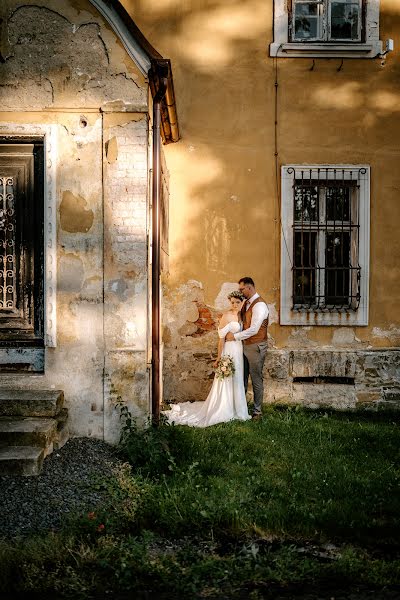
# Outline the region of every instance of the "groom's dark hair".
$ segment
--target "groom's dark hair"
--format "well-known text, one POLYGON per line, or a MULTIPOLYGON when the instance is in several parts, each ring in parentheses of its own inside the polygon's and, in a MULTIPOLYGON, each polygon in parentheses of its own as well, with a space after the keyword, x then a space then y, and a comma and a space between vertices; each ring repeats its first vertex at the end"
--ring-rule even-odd
POLYGON ((242 283, 246 285, 251 285, 255 287, 255 284, 252 278, 250 277, 242 277, 238 282, 239 284, 242 283))

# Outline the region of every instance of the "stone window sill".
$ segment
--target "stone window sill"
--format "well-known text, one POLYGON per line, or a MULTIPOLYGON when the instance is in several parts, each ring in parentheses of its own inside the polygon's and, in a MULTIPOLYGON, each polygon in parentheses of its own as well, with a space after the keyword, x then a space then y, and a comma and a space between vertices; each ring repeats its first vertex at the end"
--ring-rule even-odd
POLYGON ((346 312, 326 313, 307 311, 307 312, 287 310, 282 310, 281 314, 280 323, 281 325, 304 326, 338 326, 342 327, 349 326, 364 326, 368 325, 368 311, 367 306, 360 306, 356 312, 346 312))
POLYGON ((270 57, 279 57, 294 58, 298 57, 305 58, 323 58, 327 57, 348 58, 374 58, 380 55, 383 51, 382 42, 378 41, 373 43, 356 43, 352 44, 334 43, 305 43, 293 42, 281 43, 275 42, 270 44, 270 57))

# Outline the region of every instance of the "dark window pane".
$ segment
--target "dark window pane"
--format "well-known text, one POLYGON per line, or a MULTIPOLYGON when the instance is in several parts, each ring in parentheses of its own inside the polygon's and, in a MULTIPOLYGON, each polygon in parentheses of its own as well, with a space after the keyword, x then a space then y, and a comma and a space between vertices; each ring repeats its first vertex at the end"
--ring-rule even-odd
POLYGON ((294 221, 318 221, 318 187, 313 185, 305 185, 304 182, 296 182, 294 192, 294 221))
POLYGON ((336 186, 326 188, 326 220, 331 221, 349 221, 350 215, 350 187, 341 187, 336 186))
POLYGON ((304 232, 294 231, 294 265, 293 274, 294 304, 315 304, 316 277, 316 248, 317 234, 314 232, 304 232))
POLYGON ((332 1, 331 4, 331 35, 332 39, 357 40, 359 36, 359 4, 351 1, 346 2, 332 1))
POLYGON ((350 232, 334 231, 336 232, 327 232, 326 237, 326 255, 325 259, 326 263, 325 280, 325 301, 327 305, 339 305, 343 306, 349 304, 350 263, 350 232))
POLYGON ((318 22, 319 18, 318 13, 318 3, 306 2, 304 3, 296 3, 295 8, 295 17, 294 21, 295 39, 299 39, 301 40, 311 38, 318 38, 318 22))

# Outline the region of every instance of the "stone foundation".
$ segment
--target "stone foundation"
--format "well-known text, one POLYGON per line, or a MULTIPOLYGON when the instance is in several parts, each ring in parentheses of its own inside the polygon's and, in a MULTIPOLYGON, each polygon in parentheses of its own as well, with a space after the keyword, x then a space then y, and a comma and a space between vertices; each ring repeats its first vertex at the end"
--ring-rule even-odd
POLYGON ((264 402, 271 404, 300 404, 311 408, 328 407, 345 410, 364 409, 400 409, 400 349, 354 351, 346 350, 270 350, 267 355, 264 372, 265 384, 264 402))
MULTIPOLYGON (((400 350, 395 349, 362 351, 296 350, 280 350, 272 349, 268 351, 264 371, 264 379, 265 385, 264 400, 266 404, 292 405, 297 404, 310 408, 328 407, 340 410, 371 409, 400 409, 400 350)), ((206 398, 212 383, 213 375, 212 363, 215 358, 215 348, 210 343, 210 348, 188 349, 184 343, 178 355, 165 358, 168 368, 164 386, 164 397, 167 402, 181 402, 189 400, 202 400, 206 398), (177 367, 180 372, 178 381, 171 377, 171 369, 177 376, 177 367)))

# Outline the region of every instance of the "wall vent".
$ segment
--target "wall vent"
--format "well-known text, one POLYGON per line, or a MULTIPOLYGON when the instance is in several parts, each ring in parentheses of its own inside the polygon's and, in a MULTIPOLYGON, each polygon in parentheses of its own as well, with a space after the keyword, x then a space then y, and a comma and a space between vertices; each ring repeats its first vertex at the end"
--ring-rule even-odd
POLYGON ((324 376, 314 376, 312 377, 293 377, 293 383, 312 384, 328 384, 351 385, 355 385, 355 380, 351 377, 346 377, 324 376))

